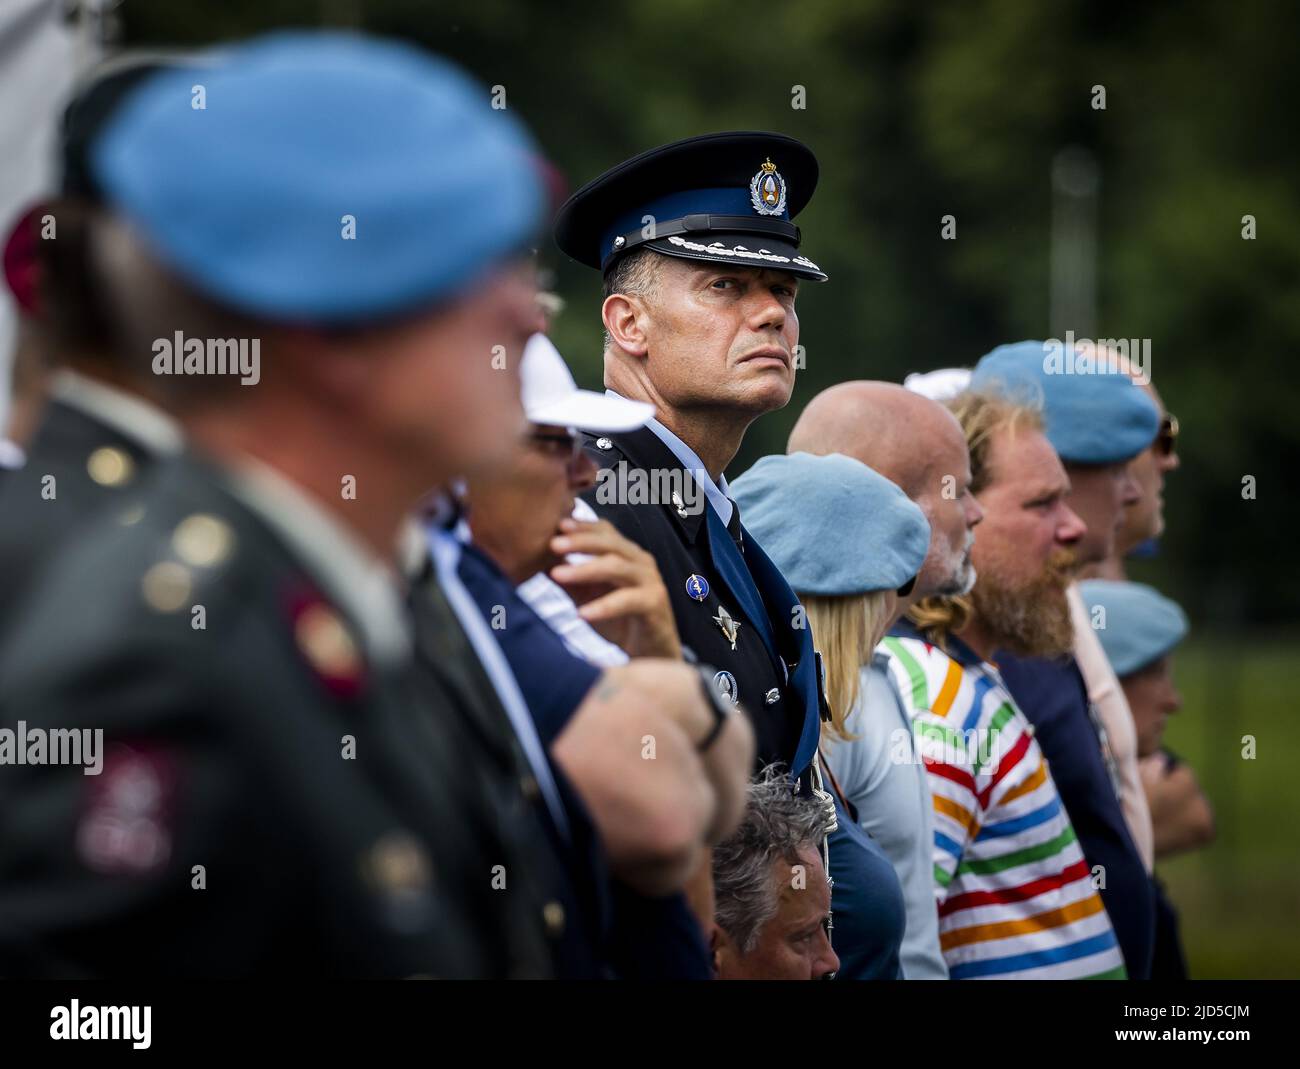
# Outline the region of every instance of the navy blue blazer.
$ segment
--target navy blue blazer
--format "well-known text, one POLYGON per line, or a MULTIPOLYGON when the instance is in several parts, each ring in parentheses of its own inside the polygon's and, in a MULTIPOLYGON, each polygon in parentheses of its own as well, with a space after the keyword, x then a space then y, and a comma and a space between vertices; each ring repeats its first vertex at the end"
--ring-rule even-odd
MULTIPOLYGON (((566 848, 575 885, 570 891, 589 918, 587 927, 614 976, 639 979, 712 979, 712 960, 700 929, 682 894, 648 899, 611 878, 595 826, 575 790, 552 761, 552 767, 561 792, 573 842, 566 848)), ((507 626, 493 632, 514 674, 544 746, 549 747, 600 676, 600 670, 572 654, 561 638, 524 602, 507 576, 479 549, 471 545, 463 548, 458 575, 490 625, 496 606, 504 607, 507 626)), ((562 836, 550 821, 547 830, 560 850, 562 836)))
POLYGON ((1104 870, 1105 886, 1099 889, 1122 952, 1129 978, 1145 979, 1151 975, 1156 929, 1156 904, 1153 884, 1130 837, 1089 706, 1086 686, 1073 657, 1054 659, 1017 657, 999 651, 995 662, 1015 701, 1035 729, 1035 737, 1045 757, 1088 864, 1104 870))

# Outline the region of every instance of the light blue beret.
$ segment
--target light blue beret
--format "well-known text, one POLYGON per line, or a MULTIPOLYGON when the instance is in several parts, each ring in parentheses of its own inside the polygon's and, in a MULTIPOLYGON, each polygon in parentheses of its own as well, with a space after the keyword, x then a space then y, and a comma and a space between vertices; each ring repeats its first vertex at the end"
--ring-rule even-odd
POLYGON ((970 389, 997 392, 1013 400, 1042 408, 1047 437, 1063 461, 1084 464, 1108 464, 1130 459, 1152 444, 1160 425, 1157 407, 1127 374, 1102 367, 1093 371, 1090 365, 1067 363, 1079 357, 1039 341, 1025 341, 999 346, 980 359, 973 372, 970 389))
POLYGON ((819 456, 798 452, 787 455, 768 455, 729 485, 733 497, 740 508, 742 522, 785 576, 793 589, 801 594, 848 595, 901 588, 916 576, 927 554, 931 529, 922 511, 896 485, 857 460, 838 454, 819 456))
POLYGON ((1099 638, 1116 675, 1122 677, 1144 668, 1176 647, 1188 633, 1188 621, 1183 611, 1176 603, 1144 584, 1103 580, 1088 580, 1080 583, 1080 590, 1099 638), (1104 609, 1104 618, 1098 611, 1104 609))
POLYGON ((219 54, 212 69, 169 71, 152 77, 135 90, 92 149, 92 166, 109 202, 140 230, 162 259, 200 291, 239 310, 278 320, 345 324, 412 310, 450 296, 495 261, 527 244, 540 222, 544 198, 529 136, 509 113, 491 108, 489 94, 451 65, 410 46, 338 33, 276 33, 219 54), (355 220, 355 237, 345 238, 346 216, 355 220), (204 108, 192 107, 200 84, 204 108))

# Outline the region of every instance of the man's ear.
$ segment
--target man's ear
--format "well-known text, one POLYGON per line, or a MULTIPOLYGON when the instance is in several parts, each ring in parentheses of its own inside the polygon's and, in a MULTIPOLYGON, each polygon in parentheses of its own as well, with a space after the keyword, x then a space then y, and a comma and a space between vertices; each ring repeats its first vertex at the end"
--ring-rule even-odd
POLYGON ((337 336, 308 327, 287 327, 275 331, 272 341, 284 374, 303 392, 315 393, 333 407, 355 408, 359 398, 363 396, 368 377, 373 374, 375 355, 346 335, 337 336))
POLYGON ((644 320, 648 313, 640 298, 617 293, 605 298, 602 307, 602 317, 605 328, 614 344, 629 355, 643 357, 649 353, 644 320))
POLYGON ((730 945, 729 940, 724 930, 715 923, 710 927, 709 938, 709 946, 714 978, 720 978, 722 970, 722 957, 725 949, 728 949, 730 945))

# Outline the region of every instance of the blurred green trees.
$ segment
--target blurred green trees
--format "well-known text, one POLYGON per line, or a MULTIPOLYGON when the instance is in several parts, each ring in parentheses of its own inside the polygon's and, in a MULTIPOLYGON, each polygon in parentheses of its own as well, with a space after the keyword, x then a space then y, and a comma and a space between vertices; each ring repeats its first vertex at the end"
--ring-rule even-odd
MULTIPOLYGON (((775 129, 810 142, 823 164, 819 193, 800 220, 808 254, 831 273, 830 283, 802 287, 800 310, 807 362, 790 407, 755 424, 732 474, 783 445, 798 411, 816 391, 835 381, 971 363, 997 343, 1049 335, 1052 159, 1069 145, 1088 151, 1098 168, 1096 337, 1151 338, 1153 380, 1182 423, 1181 466, 1166 487, 1168 529, 1159 558, 1133 568, 1187 606, 1195 637, 1178 660, 1189 709, 1171 728, 1171 743, 1193 762, 1220 813, 1219 839, 1214 848, 1162 866, 1181 905, 1191 966, 1201 975, 1297 975, 1294 804, 1294 697, 1300 685, 1294 630, 1260 645, 1261 632, 1300 618, 1294 495, 1300 487, 1300 141, 1296 134, 1300 100, 1300 7, 1286 2, 1027 0, 920 3, 910 0, 802 0, 797 4, 739 5, 712 0, 637 0, 616 4, 512 0, 215 0, 127 0, 121 12, 122 44, 202 44, 289 25, 350 25, 419 42, 468 66, 487 86, 500 85, 574 188, 638 150, 691 134, 730 128, 775 129), (1241 736, 1259 735, 1259 760, 1240 760, 1241 736), (940 238, 944 215, 956 218, 956 241, 940 238), (1256 240, 1241 239, 1244 215, 1255 216, 1256 240), (1105 87, 1105 111, 1094 108, 1094 85, 1105 87), (1255 498, 1242 497, 1246 476, 1255 477, 1255 498)), ((569 308, 554 326, 556 339, 586 386, 600 382, 599 279, 545 249, 569 308)))
MULTIPOLYGON (((1295 133, 1300 100, 1300 9, 1285 2, 986 1, 919 4, 908 0, 803 0, 798 4, 739 6, 714 0, 637 0, 617 5, 511 0, 238 0, 180 5, 164 0, 128 0, 121 14, 123 43, 208 43, 276 26, 342 24, 412 39, 461 62, 488 85, 500 85, 575 187, 627 155, 680 136, 726 128, 771 128, 803 138, 817 150, 823 167, 818 196, 801 219, 807 253, 831 273, 829 284, 805 287, 799 303, 808 363, 789 409, 755 424, 734 471, 777 449, 806 399, 829 383, 852 377, 898 378, 907 371, 972 362, 996 343, 1048 335, 1051 162, 1061 148, 1082 145, 1099 164, 1097 337, 1151 338, 1153 379, 1183 426, 1183 467, 1167 488, 1169 527, 1160 558, 1140 569, 1185 603, 1197 624, 1228 628, 1300 617, 1300 568, 1294 567, 1292 490, 1300 448, 1300 373, 1300 144, 1295 133), (939 236, 944 215, 956 217, 956 241, 939 236), (1242 216, 1255 216, 1258 237, 1242 240, 1242 216), (1094 108, 1094 85, 1105 87, 1105 111, 1094 108), (1255 476, 1255 499, 1241 496, 1246 475, 1255 476), (806 106, 791 107, 799 86, 806 106)), ((569 309, 555 326, 556 339, 587 384, 599 381, 598 278, 550 253, 569 309)))

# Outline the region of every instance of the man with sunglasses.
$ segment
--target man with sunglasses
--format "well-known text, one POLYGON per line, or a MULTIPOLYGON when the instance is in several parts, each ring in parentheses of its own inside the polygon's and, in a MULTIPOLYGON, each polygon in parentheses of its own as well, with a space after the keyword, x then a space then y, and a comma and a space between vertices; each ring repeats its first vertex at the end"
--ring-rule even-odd
MULTIPOLYGON (((1153 862, 1171 855, 1208 846, 1215 836, 1213 809, 1191 766, 1163 747, 1154 754, 1136 759, 1140 784, 1126 782, 1126 808, 1145 807, 1150 814, 1153 862)), ((1130 472, 1139 489, 1140 498, 1126 509, 1110 557, 1083 571, 1088 578, 1127 580, 1127 559, 1149 554, 1165 528, 1163 491, 1165 475, 1181 466, 1176 450, 1180 426, 1177 417, 1168 411, 1148 375, 1139 375, 1121 361, 1121 370, 1127 370, 1160 412, 1160 424, 1153 444, 1130 461, 1130 472)), ((1166 895, 1162 883, 1153 871, 1156 906, 1156 943, 1152 979, 1184 977, 1176 911, 1166 895)))
POLYGON ((530 338, 520 367, 522 400, 530 422, 528 434, 508 468, 472 484, 470 523, 475 541, 520 588, 520 594, 579 657, 599 665, 625 664, 629 657, 657 656, 680 660, 682 652, 667 593, 653 557, 602 520, 578 496, 595 486, 598 468, 583 450, 581 436, 572 429, 579 422, 613 433, 641 427, 654 413, 651 405, 579 390, 560 353, 543 333, 530 338))
MULTIPOLYGON (((653 559, 606 521, 574 520, 576 495, 595 484, 596 470, 571 427, 580 422, 612 433, 644 425, 653 406, 579 389, 558 351, 542 333, 528 341, 520 367, 521 397, 529 427, 506 466, 470 478, 462 499, 468 505, 455 577, 479 609, 478 630, 505 660, 492 667, 493 649, 482 658, 502 694, 514 693, 548 751, 601 679, 601 667, 633 661, 632 671, 652 670, 642 657, 681 659, 682 653, 666 592, 653 559), (601 637, 588 621, 596 623, 609 638, 601 637), (580 611, 566 590, 584 603, 580 611)), ((557 855, 566 859, 569 907, 585 930, 586 947, 575 947, 613 975, 634 978, 708 979, 711 962, 700 926, 682 894, 647 894, 644 856, 630 873, 620 862, 620 833, 577 783, 576 792, 557 774, 567 833, 547 824, 557 855)), ((694 722, 693 709, 672 702, 665 691, 662 711, 699 744, 699 777, 718 802, 708 842, 722 835, 740 816, 753 748, 749 725, 740 717, 724 716, 714 724, 694 722)), ((656 746, 653 762, 640 762, 647 768, 673 768, 673 754, 656 746)), ((729 712, 712 693, 711 674, 700 682, 719 713, 729 712)))
POLYGON ((1160 415, 1160 423, 1154 442, 1130 461, 1129 471, 1139 490, 1139 498, 1125 512, 1115 537, 1113 551, 1107 558, 1086 571, 1090 578, 1127 579, 1125 559, 1160 537, 1165 528, 1163 488, 1165 476, 1181 465, 1176 451, 1179 428, 1178 418, 1166 409, 1158 392, 1150 380, 1134 379, 1156 406, 1160 415))

